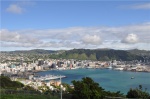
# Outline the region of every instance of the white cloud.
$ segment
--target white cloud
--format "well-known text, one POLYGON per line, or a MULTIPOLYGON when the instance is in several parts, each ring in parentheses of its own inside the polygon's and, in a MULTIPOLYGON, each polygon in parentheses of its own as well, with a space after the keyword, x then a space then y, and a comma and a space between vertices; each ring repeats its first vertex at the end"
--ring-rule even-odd
POLYGON ((0 39, 1 41, 6 42, 13 42, 26 43, 28 42, 35 43, 41 42, 39 40, 33 37, 28 36, 17 32, 18 31, 10 31, 6 29, 2 29, 1 31, 0 29, 0 37, 1 35, 0 39))
POLYGON ((86 35, 81 39, 83 43, 87 44, 98 45, 101 43, 101 40, 99 36, 95 35, 86 35))
POLYGON ((128 34, 127 37, 126 37, 121 41, 124 43, 137 43, 138 42, 138 38, 136 34, 128 34))
POLYGON ((25 8, 28 6, 34 6, 36 3, 32 1, 28 0, 30 1, 26 0, 28 1, 15 1, 14 3, 9 5, 7 9, 6 7, 6 11, 12 13, 16 14, 20 14, 26 11, 25 8))
POLYGON ((129 5, 124 5, 120 6, 121 8, 130 9, 134 9, 137 10, 135 9, 139 10, 141 9, 142 10, 149 10, 150 8, 150 2, 146 2, 148 3, 141 3, 129 5))
POLYGON ((1 29, 0 32, 1 37, 0 38, 2 43, 3 41, 2 47, 26 47, 45 48, 58 48, 58 49, 62 47, 65 48, 104 48, 123 49, 136 48, 140 48, 139 45, 142 48, 150 49, 150 46, 143 47, 142 44, 150 44, 150 25, 147 21, 147 23, 138 24, 125 26, 117 27, 73 27, 61 29, 53 29, 33 30, 20 30, 12 31, 5 29, 1 29))
POLYGON ((12 13, 21 14, 23 11, 23 7, 22 9, 19 5, 15 4, 13 4, 9 5, 9 7, 5 10, 8 12, 12 13))
POLYGON ((145 4, 140 4, 132 5, 131 8, 136 9, 150 9, 150 3, 143 3, 145 4))

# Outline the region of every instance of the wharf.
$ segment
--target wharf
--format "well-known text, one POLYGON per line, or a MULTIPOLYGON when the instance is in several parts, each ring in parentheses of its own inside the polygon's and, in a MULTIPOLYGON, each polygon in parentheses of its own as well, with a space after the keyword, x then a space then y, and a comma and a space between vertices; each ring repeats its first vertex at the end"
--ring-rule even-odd
POLYGON ((43 76, 37 77, 34 79, 43 81, 48 80, 53 80, 62 78, 66 78, 66 76, 59 75, 55 76, 57 75, 47 75, 43 76))

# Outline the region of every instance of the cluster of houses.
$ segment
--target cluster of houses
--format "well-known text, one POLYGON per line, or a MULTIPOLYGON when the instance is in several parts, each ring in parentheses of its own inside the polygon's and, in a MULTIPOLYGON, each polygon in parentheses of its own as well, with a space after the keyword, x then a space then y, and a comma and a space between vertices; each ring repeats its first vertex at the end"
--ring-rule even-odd
POLYGON ((46 70, 57 69, 61 70, 62 69, 73 69, 80 68, 89 67, 93 68, 106 67, 110 65, 110 63, 108 62, 93 61, 87 60, 82 60, 78 61, 73 59, 69 60, 65 59, 61 60, 54 59, 50 59, 44 60, 40 59, 32 63, 18 62, 20 63, 16 62, 0 63, 0 72, 3 73, 1 72, 6 72, 10 73, 11 72, 13 74, 15 74, 19 72, 34 71, 39 71, 46 70))
POLYGON ((33 72, 34 70, 34 72, 46 70, 51 70, 55 69, 62 70, 70 69, 85 68, 111 68, 115 70, 119 70, 134 71, 139 71, 150 72, 150 66, 138 63, 139 62, 130 63, 132 62, 123 62, 114 60, 112 61, 99 61, 83 60, 66 59, 48 59, 44 60, 42 59, 38 59, 37 61, 30 63, 23 62, 22 60, 19 62, 12 62, 4 63, 0 63, 0 74, 6 73, 17 74, 30 71, 33 72))

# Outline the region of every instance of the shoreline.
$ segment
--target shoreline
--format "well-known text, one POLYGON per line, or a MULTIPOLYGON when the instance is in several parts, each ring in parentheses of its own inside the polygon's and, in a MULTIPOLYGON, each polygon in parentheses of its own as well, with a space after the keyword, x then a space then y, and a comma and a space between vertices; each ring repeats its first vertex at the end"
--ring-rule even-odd
POLYGON ((32 70, 33 73, 35 73, 47 71, 57 70, 60 71, 70 70, 83 69, 107 69, 117 71, 123 71, 127 72, 125 71, 130 72, 139 72, 150 73, 150 71, 139 71, 125 70, 116 70, 112 68, 111 69, 109 68, 89 68, 83 67, 85 68, 81 68, 71 69, 61 69, 63 70, 58 69, 54 69, 40 70, 32 70))

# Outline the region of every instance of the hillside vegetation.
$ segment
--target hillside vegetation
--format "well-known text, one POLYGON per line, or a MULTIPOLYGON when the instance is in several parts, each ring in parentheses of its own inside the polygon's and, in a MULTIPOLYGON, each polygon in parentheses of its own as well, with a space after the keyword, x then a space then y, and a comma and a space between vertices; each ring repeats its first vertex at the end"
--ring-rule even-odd
POLYGON ((150 55, 150 51, 144 50, 133 49, 131 50, 126 50, 129 52, 133 54, 142 55, 150 55))
POLYGON ((2 53, 16 54, 49 54, 57 52, 53 50, 49 50, 39 49, 34 49, 32 50, 24 50, 10 51, 2 51, 2 53))
POLYGON ((150 51, 134 49, 132 50, 121 50, 105 49, 81 49, 65 50, 60 50, 56 51, 52 50, 36 49, 33 50, 29 50, 11 51, 2 51, 1 54, 9 56, 9 55, 12 56, 18 57, 16 56, 24 57, 24 61, 33 61, 33 59, 36 60, 40 58, 41 59, 46 59, 50 58, 59 59, 61 58, 66 59, 70 59, 87 60, 96 60, 105 61, 116 60, 129 61, 136 60, 140 60, 144 61, 145 60, 150 61, 150 51))
POLYGON ((74 50, 65 51, 64 53, 56 55, 51 55, 50 58, 54 58, 58 59, 56 58, 72 59, 87 60, 102 60, 100 61, 115 60, 129 61, 134 60, 143 60, 143 57, 139 55, 133 54, 129 52, 122 50, 105 49, 97 49, 93 50, 87 49, 72 49, 74 50))
POLYGON ((11 89, 15 89, 24 87, 25 86, 21 83, 17 81, 13 81, 8 77, 4 76, 0 76, 0 84, 1 88, 3 88, 7 89, 7 88, 11 89))

